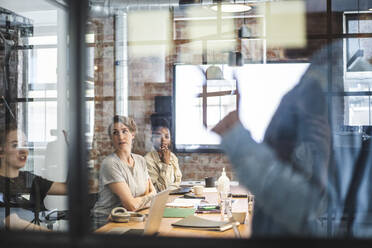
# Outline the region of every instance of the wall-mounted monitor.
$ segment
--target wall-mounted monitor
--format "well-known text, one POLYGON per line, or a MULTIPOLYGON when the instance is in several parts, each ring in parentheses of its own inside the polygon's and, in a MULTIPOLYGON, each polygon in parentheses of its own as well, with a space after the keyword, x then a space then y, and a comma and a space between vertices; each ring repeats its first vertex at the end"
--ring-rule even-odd
POLYGON ((223 80, 206 80, 206 70, 210 65, 176 65, 174 70, 175 74, 174 79, 174 144, 176 151, 182 152, 193 151, 209 151, 218 150, 218 146, 220 142, 220 138, 209 130, 231 111, 236 109, 238 99, 236 93, 237 86, 239 87, 240 95, 240 108, 239 115, 244 126, 251 131, 253 138, 258 142, 262 142, 267 127, 280 102, 282 97, 298 83, 309 66, 309 63, 278 63, 274 64, 247 64, 241 67, 230 67, 226 65, 213 65, 220 67, 223 74, 223 80))

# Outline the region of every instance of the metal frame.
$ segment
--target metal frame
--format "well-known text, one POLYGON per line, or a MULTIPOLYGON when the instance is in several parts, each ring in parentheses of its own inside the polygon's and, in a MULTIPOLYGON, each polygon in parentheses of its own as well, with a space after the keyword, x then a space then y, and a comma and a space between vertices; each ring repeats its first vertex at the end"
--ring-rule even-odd
MULTIPOLYGON (((87 175, 85 133, 84 127, 85 119, 84 112, 85 104, 84 89, 85 55, 85 42, 84 42, 86 19, 88 10, 88 0, 70 0, 69 6, 70 16, 70 79, 69 92, 71 136, 69 154, 70 154, 69 167, 69 207, 71 211, 70 220, 70 229, 68 233, 42 233, 6 231, 0 231, 0 240, 1 247, 51 247, 55 248, 60 247, 106 247, 130 246, 143 247, 161 247, 165 248, 170 247, 186 248, 195 247, 213 247, 217 246, 228 247, 263 247, 284 246, 297 247, 301 246, 314 247, 327 247, 331 246, 342 247, 371 247, 372 240, 356 240, 346 239, 329 240, 301 238, 291 239, 253 239, 249 240, 235 239, 209 239, 187 238, 157 237, 142 237, 128 236, 128 237, 108 235, 97 235, 89 234, 89 221, 87 197, 82 197, 88 195, 87 182, 88 177, 87 175)), ((328 29, 330 32, 332 25, 330 17, 328 23, 328 29)), ((327 6, 331 7, 332 0, 327 0, 327 6)), ((328 8, 328 15, 333 13, 328 8)))
POLYGON ((69 220, 70 228, 69 232, 72 242, 76 242, 88 234, 90 228, 89 223, 89 216, 88 201, 87 197, 81 197, 88 195, 88 174, 86 154, 85 129, 85 100, 84 96, 85 90, 85 78, 86 58, 85 43, 86 25, 88 14, 88 0, 70 0, 69 4, 70 8, 69 29, 70 45, 69 50, 70 58, 69 62, 70 68, 70 75, 69 93, 70 107, 69 111, 70 115, 70 122, 71 138, 69 148, 69 173, 68 177, 69 197, 69 207, 70 213, 69 220))

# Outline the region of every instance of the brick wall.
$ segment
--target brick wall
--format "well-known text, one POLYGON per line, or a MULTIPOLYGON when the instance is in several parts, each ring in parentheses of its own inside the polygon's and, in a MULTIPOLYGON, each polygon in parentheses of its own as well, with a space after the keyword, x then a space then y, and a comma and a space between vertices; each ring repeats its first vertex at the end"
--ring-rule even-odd
MULTIPOLYGON (((172 73, 171 69, 174 61, 174 56, 168 56, 164 58, 151 57, 153 58, 133 56, 129 55, 129 100, 129 115, 135 119, 138 127, 138 131, 133 146, 133 152, 143 155, 152 149, 150 115, 155 111, 154 100, 155 96, 167 96, 172 94, 172 73), (165 82, 151 82, 158 79, 159 69, 153 64, 160 60, 165 60, 166 64, 165 73, 165 82)), ((95 130, 90 159, 94 160, 95 169, 98 170, 101 162, 105 157, 113 151, 110 140, 107 134, 107 128, 114 113, 115 106, 114 103, 115 94, 114 71, 114 18, 104 19, 94 18, 90 22, 87 30, 96 34, 95 45, 95 65, 96 67, 94 75, 95 111, 95 115, 94 130, 95 130)), ((230 178, 233 177, 230 165, 225 157, 220 154, 190 153, 192 154, 176 154, 179 159, 181 169, 185 180, 202 179, 207 176, 213 176, 217 170, 219 175, 223 167, 225 167, 230 178)))
MULTIPOLYGON (((130 87, 131 96, 129 97, 130 115, 134 117, 138 126, 138 133, 134 144, 133 151, 136 153, 143 155, 152 149, 151 138, 151 128, 150 115, 154 113, 154 96, 164 96, 171 95, 172 85, 171 83, 156 83, 136 82, 129 85, 130 87)), ((230 178, 235 178, 231 170, 231 166, 224 155, 220 154, 196 153, 179 153, 181 154, 176 154, 179 160, 180 167, 183 174, 183 179, 188 180, 198 180, 208 176, 218 175, 224 166, 225 167, 230 178)), ((148 74, 150 72, 145 70, 144 74, 148 74)))
MULTIPOLYGON (((183 60, 189 63, 201 63, 201 56, 199 52, 192 51, 186 44, 176 42, 174 48, 174 55, 166 55, 163 57, 135 56, 130 53, 128 62, 129 70, 129 115, 133 117, 137 123, 138 127, 138 131, 133 148, 133 152, 143 155, 152 149, 152 145, 150 140, 151 136, 150 115, 155 111, 154 100, 155 96, 167 96, 172 95, 172 66, 175 61, 179 62, 183 60), (159 69, 155 63, 165 61, 165 69, 164 67, 165 78, 164 82, 159 82, 159 69)), ((89 27, 91 31, 96 32, 95 51, 95 60, 96 70, 94 75, 95 91, 95 132, 91 157, 95 162, 96 169, 98 169, 103 158, 113 151, 107 132, 107 128, 114 113, 115 106, 114 101, 115 97, 114 44, 114 18, 104 19, 93 19, 89 27)), ((230 178, 235 179, 235 175, 231 170, 231 166, 227 158, 223 154, 193 153, 182 153, 176 154, 179 159, 180 166, 185 180, 193 180, 202 179, 207 176, 219 176, 221 171, 225 167, 230 178)), ((275 61, 293 59, 300 59, 298 58, 292 58, 286 54, 282 48, 276 48, 267 51, 268 60, 275 61)), ((313 25, 320 20, 324 20, 323 14, 310 16, 309 28, 313 27, 317 30, 310 30, 309 33, 326 33, 325 25, 313 25)), ((312 52, 321 46, 325 44, 325 40, 312 41, 309 45, 310 49, 308 52, 312 52)), ((262 59, 260 54, 248 54, 249 60, 258 61, 262 59)), ((242 44, 242 49, 246 49, 246 53, 250 52, 248 48, 249 44, 242 44)), ((182 26, 177 31, 177 36, 182 37, 182 26)), ((305 52, 303 59, 308 55, 305 52)), ((252 30, 253 34, 258 31, 252 30)), ((178 25, 183 25, 181 21, 178 25)), ((256 47, 261 45, 254 44, 256 47)))
POLYGON ((94 134, 92 148, 90 155, 90 159, 94 160, 94 167, 98 170, 101 162, 107 155, 113 152, 110 139, 107 133, 107 127, 111 122, 115 109, 114 98, 115 100, 115 82, 114 49, 115 45, 114 38, 114 19, 112 18, 95 18, 90 20, 88 27, 88 33, 93 33, 95 36, 95 42, 89 46, 94 47, 94 63, 95 67, 94 72, 94 134))

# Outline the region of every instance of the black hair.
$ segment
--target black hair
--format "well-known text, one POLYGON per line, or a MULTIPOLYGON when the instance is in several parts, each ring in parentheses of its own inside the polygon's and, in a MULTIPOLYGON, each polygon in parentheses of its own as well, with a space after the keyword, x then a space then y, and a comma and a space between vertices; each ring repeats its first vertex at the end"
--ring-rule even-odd
POLYGON ((2 128, 0 131, 0 147, 3 147, 6 142, 7 137, 10 132, 13 131, 17 130, 19 129, 16 123, 10 123, 6 128, 2 128))
MULTIPOLYGON (((11 123, 5 128, 0 129, 0 153, 1 155, 4 151, 4 147, 7 139, 8 134, 12 131, 14 131, 19 130, 19 129, 16 123, 11 123)), ((1 168, 2 161, 1 157, 0 160, 0 166, 1 168)))
POLYGON ((152 131, 154 131, 158 129, 163 127, 169 129, 170 129, 169 124, 169 123, 166 119, 162 118, 158 118, 156 119, 151 123, 152 125, 152 131))

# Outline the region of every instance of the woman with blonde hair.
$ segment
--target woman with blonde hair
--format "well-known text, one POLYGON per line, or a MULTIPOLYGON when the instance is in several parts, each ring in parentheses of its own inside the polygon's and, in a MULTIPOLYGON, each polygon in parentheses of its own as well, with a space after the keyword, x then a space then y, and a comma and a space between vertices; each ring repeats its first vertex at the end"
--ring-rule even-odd
POLYGON ((123 207, 129 211, 134 211, 148 207, 150 202, 156 191, 149 177, 145 160, 142 156, 132 153, 132 143, 135 137, 137 129, 136 123, 132 118, 116 115, 108 128, 108 132, 115 150, 115 151, 104 159, 101 165, 99 176, 99 186, 98 199, 92 211, 94 227, 98 227, 106 223, 112 209, 116 207, 123 207))

